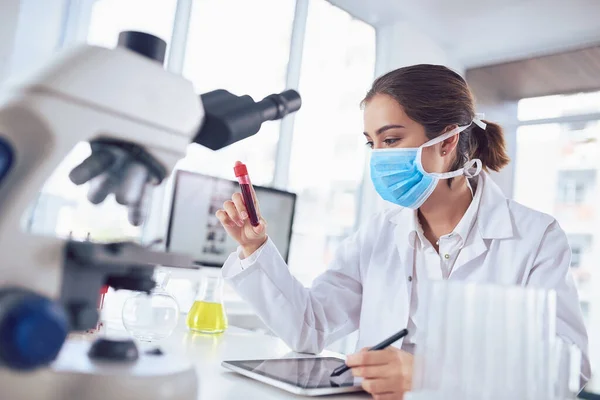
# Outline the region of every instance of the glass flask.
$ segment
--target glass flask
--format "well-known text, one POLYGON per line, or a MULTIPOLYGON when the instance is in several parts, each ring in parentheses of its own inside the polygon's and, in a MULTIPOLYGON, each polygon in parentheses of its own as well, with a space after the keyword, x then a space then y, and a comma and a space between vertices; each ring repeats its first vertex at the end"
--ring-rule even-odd
POLYGON ((175 298, 167 292, 165 288, 169 277, 168 273, 158 272, 157 279, 158 285, 152 290, 150 294, 142 293, 136 294, 125 301, 122 311, 122 317, 123 323, 128 332, 136 339, 149 342, 162 340, 170 336, 177 326, 179 317, 179 307, 175 298))
POLYGON ((227 318, 223 304, 223 280, 219 277, 204 277, 200 282, 199 289, 194 302, 187 316, 187 326, 192 331, 204 333, 220 333, 226 330, 228 325, 227 318))

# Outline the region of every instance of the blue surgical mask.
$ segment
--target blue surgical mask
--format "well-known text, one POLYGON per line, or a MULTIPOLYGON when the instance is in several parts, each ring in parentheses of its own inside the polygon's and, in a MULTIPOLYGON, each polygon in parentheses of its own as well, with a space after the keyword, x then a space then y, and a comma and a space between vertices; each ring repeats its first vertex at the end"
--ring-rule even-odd
MULTIPOLYGON (((422 166, 422 149, 432 146, 458 134, 468 128, 471 124, 459 127, 449 132, 429 141, 417 148, 378 149, 372 150, 370 165, 371 179, 378 194, 385 200, 409 209, 418 209, 434 191, 440 179, 447 179, 463 175, 470 177, 477 176, 481 172, 482 166, 480 159, 475 159, 468 162, 459 170, 443 173, 427 173, 422 166), (474 167, 475 171, 471 172, 474 167)), ((485 129, 485 124, 477 117, 473 122, 485 129)))

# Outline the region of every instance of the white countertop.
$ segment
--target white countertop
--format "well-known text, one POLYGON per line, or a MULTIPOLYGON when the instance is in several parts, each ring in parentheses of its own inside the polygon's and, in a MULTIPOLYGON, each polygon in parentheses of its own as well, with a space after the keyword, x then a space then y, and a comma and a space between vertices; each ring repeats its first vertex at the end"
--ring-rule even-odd
MULTIPOLYGON (((158 345, 167 351, 184 352, 195 365, 199 381, 199 400, 220 400, 259 399, 263 400, 276 399, 299 399, 307 397, 297 396, 276 388, 226 370, 220 364, 225 360, 255 359, 289 357, 307 357, 307 355, 299 355, 295 353, 291 353, 289 348, 278 338, 233 327, 229 327, 225 333, 218 335, 209 335, 192 333, 187 330, 184 323, 180 323, 179 328, 167 339, 158 345)), ((364 393, 355 393, 336 396, 327 396, 327 399, 343 400, 348 399, 367 399, 371 397, 364 393)), ((339 354, 328 352, 322 354, 340 357, 339 354)))
MULTIPOLYGON (((73 334, 52 367, 26 373, 0 368, 0 398, 8 400, 113 400, 170 399, 193 400, 190 396, 193 390, 190 386, 194 379, 193 372, 185 361, 190 361, 195 368, 198 391, 197 400, 252 400, 299 399, 304 398, 227 370, 221 366, 222 361, 231 360, 306 357, 311 355, 291 353, 286 345, 276 337, 232 327, 221 335, 207 335, 188 332, 182 317, 178 328, 170 337, 160 342, 138 344, 140 352, 158 347, 166 354, 164 359, 146 358, 147 362, 142 365, 122 363, 114 365, 100 361, 91 362, 87 355, 92 342, 96 339, 97 334, 73 334)), ((326 399, 345 400, 371 398, 365 393, 352 393, 341 395, 327 396, 326 399)), ((119 325, 109 327, 104 334, 115 339, 129 336, 119 325)), ((337 353, 326 352, 322 355, 340 357, 337 353)))

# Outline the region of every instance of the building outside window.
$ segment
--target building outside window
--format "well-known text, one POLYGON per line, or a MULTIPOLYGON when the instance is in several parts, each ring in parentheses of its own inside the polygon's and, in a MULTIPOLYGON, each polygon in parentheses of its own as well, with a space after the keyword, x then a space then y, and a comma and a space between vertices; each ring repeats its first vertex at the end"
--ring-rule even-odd
POLYGON ((581 261, 582 253, 583 249, 572 245, 571 252, 572 250, 571 265, 570 263, 571 267, 575 269, 580 267, 581 265, 581 261))
POLYGON ((580 205, 591 201, 596 184, 596 170, 564 170, 558 172, 557 202, 566 205, 580 205))

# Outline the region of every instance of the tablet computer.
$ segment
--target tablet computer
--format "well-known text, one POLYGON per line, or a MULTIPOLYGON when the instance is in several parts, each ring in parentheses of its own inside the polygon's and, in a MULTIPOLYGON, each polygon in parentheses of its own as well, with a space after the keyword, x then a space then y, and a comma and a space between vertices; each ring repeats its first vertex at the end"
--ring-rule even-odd
POLYGON ((353 377, 350 370, 336 378, 329 377, 333 370, 344 363, 342 359, 331 357, 317 357, 315 358, 295 358, 255 360, 223 361, 222 366, 243 375, 290 392, 296 394, 308 396, 318 396, 361 391, 360 380, 353 377))

